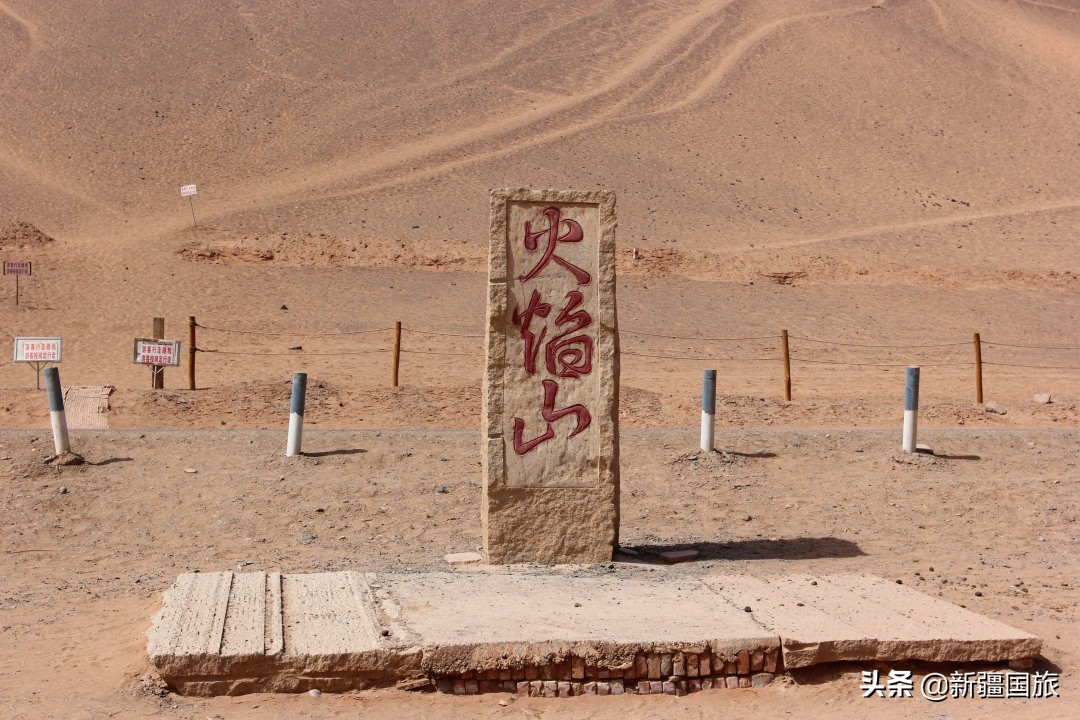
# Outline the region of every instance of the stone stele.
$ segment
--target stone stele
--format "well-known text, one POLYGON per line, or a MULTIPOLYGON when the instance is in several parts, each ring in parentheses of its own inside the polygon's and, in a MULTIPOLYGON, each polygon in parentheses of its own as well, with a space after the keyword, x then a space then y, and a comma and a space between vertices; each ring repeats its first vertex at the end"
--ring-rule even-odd
POLYGON ((593 563, 610 561, 618 542, 619 506, 618 408, 619 356, 615 296, 615 194, 611 191, 500 189, 491 191, 490 261, 483 415, 484 481, 482 512, 485 552, 488 563, 593 563))

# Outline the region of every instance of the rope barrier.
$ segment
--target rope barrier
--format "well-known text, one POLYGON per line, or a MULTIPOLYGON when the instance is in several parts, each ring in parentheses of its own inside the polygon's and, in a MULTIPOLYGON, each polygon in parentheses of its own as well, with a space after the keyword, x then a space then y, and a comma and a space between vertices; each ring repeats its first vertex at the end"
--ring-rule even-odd
POLYGON ((676 356, 655 354, 647 354, 625 351, 621 351, 621 355, 640 357, 681 360, 689 360, 715 362, 774 362, 778 358, 729 358, 676 356))
POLYGON ((824 344, 838 345, 852 347, 877 348, 894 348, 898 349, 919 348, 969 346, 971 342, 946 343, 918 345, 885 345, 863 344, 849 343, 823 340, 798 336, 789 334, 789 338, 824 344))
POLYGON ((230 329, 196 324, 196 327, 208 330, 228 333, 267 336, 286 337, 323 337, 344 336, 365 334, 381 332, 390 332, 394 328, 375 329, 326 333, 284 332, 267 332, 246 330, 230 329))
MULTIPOLYGON (((332 337, 356 335, 393 331, 393 328, 383 328, 323 333, 301 332, 271 332, 217 327, 196 323, 196 327, 206 330, 237 334, 283 337, 332 337)), ((851 347, 907 349, 916 348, 955 347, 968 346, 970 342, 922 344, 874 344, 833 341, 788 334, 790 338, 816 343, 851 347)), ((698 340, 714 342, 736 342, 766 340, 773 340, 777 336, 718 337, 690 335, 668 335, 620 328, 620 333, 665 339, 698 340)), ((1052 350, 1080 350, 1080 346, 1044 346, 1007 343, 983 339, 983 345, 1027 349, 1052 350)), ((426 335, 467 338, 484 338, 483 334, 450 333, 423 330, 402 326, 403 331, 426 335)))
MULTIPOLYGON (((829 346, 897 351, 930 348, 959 348, 971 346, 972 341, 919 344, 883 344, 834 341, 788 334, 786 330, 777 335, 734 337, 721 337, 654 333, 623 328, 620 333, 634 337, 688 341, 686 348, 663 348, 653 352, 620 351, 623 356, 663 360, 714 363, 784 363, 785 397, 790 400, 790 362, 841 367, 864 367, 901 368, 916 365, 923 367, 975 367, 978 399, 982 398, 982 365, 1029 369, 1080 370, 1080 366, 1025 364, 981 360, 980 347, 993 347, 1038 350, 1077 351, 1080 346, 1051 346, 1029 345, 981 340, 977 332, 974 337, 975 361, 920 362, 916 359, 905 362, 865 362, 792 356, 788 339, 829 346), (714 349, 714 343, 743 343, 780 340, 780 355, 773 357, 716 357, 705 355, 668 354, 714 349)), ((225 328, 198 324, 191 318, 190 342, 194 352, 251 357, 268 356, 334 357, 391 353, 392 357, 392 386, 397 387, 400 355, 405 354, 459 357, 477 359, 484 357, 484 352, 461 352, 458 343, 451 342, 447 351, 401 347, 401 331, 423 336, 475 340, 482 340, 487 334, 454 333, 403 327, 399 321, 394 327, 373 329, 320 333, 302 332, 274 332, 225 328), (328 352, 310 352, 302 350, 292 350, 285 352, 249 352, 195 347, 195 327, 210 331, 244 335, 297 338, 326 338, 394 332, 393 348, 328 352)), ((194 388, 194 354, 191 354, 191 383, 194 388)), ((741 350, 738 346, 720 348, 719 352, 741 350)), ((898 359, 899 352, 889 352, 887 359, 898 359)), ((757 346, 770 353, 773 348, 757 346)), ((422 344, 440 344, 432 340, 422 344)), ((745 349, 755 350, 755 345, 745 349)))
POLYGON ((476 338, 482 338, 485 336, 481 334, 472 335, 474 334, 457 334, 418 330, 402 326, 403 331, 426 335, 431 335, 449 337, 476 338))
POLYGON ((988 341, 983 341, 983 345, 994 346, 998 346, 1014 348, 1048 350, 1080 350, 1080 346, 1073 347, 1067 346, 1053 347, 1055 346, 1037 346, 1012 344, 988 341))
MULTIPOLYGON (((820 364, 851 366, 897 367, 908 367, 914 363, 872 363, 850 362, 810 359, 800 358, 792 356, 790 361, 820 364)), ((917 363, 921 367, 965 366, 973 364, 969 362, 954 362, 952 363, 917 363)))
POLYGON ((196 352, 210 353, 228 355, 259 356, 296 356, 300 355, 309 356, 330 356, 370 354, 391 352, 387 349, 356 351, 328 352, 313 352, 300 350, 287 352, 244 352, 213 349, 203 349, 199 348, 196 352))
POLYGON ((650 333, 620 328, 619 332, 622 333, 669 339, 705 340, 709 341, 726 342, 731 342, 761 340, 775 340, 777 336, 758 336, 752 337, 730 338, 691 336, 666 335, 650 333))
POLYGON ((983 361, 983 365, 990 365, 1008 367, 1027 368, 1050 369, 1057 369, 1080 370, 1080 366, 1057 366, 1035 365, 1015 364, 983 361))
POLYGON ((444 355, 468 357, 478 357, 484 354, 482 353, 466 353, 444 352, 413 350, 405 348, 401 348, 400 352, 404 354, 407 353, 429 355, 444 355))

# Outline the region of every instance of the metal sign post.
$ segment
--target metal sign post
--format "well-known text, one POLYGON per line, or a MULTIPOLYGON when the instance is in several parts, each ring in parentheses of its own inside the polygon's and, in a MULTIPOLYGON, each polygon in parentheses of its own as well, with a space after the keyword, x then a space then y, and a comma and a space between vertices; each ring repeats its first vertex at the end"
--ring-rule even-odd
POLYGON ((197 194, 197 186, 194 184, 181 186, 180 191, 181 197, 188 197, 193 220, 193 227, 197 227, 193 204, 193 196, 197 194))
POLYGON ((4 261, 3 266, 3 275, 15 275, 15 305, 19 306, 19 277, 22 275, 31 275, 32 265, 30 261, 4 261))
POLYGON ((28 363, 36 370, 35 388, 41 390, 40 382, 41 370, 50 363, 60 363, 62 358, 62 337, 15 337, 14 342, 14 362, 28 363))
POLYGON ((159 386, 157 379, 165 367, 175 367, 180 365, 180 340, 165 340, 138 338, 134 340, 133 364, 151 365, 152 385, 155 388, 159 386))

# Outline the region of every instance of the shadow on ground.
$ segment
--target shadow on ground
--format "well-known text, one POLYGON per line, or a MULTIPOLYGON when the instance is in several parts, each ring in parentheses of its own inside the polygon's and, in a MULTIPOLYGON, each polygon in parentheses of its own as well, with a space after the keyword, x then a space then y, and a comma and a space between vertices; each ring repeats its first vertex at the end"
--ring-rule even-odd
POLYGON ((310 452, 303 452, 303 455, 307 457, 324 457, 342 455, 350 455, 364 453, 368 451, 364 449, 355 448, 353 449, 345 449, 310 452))
POLYGON ((866 554, 852 541, 831 537, 818 538, 791 538, 771 540, 745 540, 722 543, 709 542, 666 545, 640 545, 630 546, 639 553, 637 559, 659 562, 660 553, 678 550, 698 550, 700 561, 717 560, 795 560, 858 557, 866 554))
POLYGON ((114 457, 96 462, 89 462, 88 465, 95 466, 107 466, 116 463, 133 461, 133 458, 129 457, 114 457))

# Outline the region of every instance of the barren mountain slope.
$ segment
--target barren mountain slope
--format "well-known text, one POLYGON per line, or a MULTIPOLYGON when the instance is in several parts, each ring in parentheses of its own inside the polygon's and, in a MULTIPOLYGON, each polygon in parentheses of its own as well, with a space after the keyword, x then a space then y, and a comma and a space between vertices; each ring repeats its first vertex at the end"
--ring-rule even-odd
MULTIPOLYGON (((488 187, 516 185, 613 188, 619 193, 620 301, 623 329, 716 337, 777 336, 783 326, 805 337, 876 344, 963 343, 973 330, 1004 343, 1076 347, 1080 213, 1080 12, 1070 3, 950 0, 652 3, 239 2, 185 5, 114 0, 93 5, 5 0, 0 5, 0 221, 32 223, 58 240, 43 247, 3 249, 5 257, 35 260, 35 276, 23 285, 25 309, 0 308, 0 318, 13 334, 64 334, 66 381, 143 387, 146 373, 128 363, 130 338, 146 333, 150 315, 166 315, 170 336, 181 337, 188 314, 215 326, 312 332, 389 327, 397 318, 416 328, 476 333, 482 317, 488 187), (198 182, 197 229, 177 189, 198 182)), ((304 356, 287 348, 343 350, 298 338, 242 346, 281 353, 252 362, 206 357, 207 385, 276 380, 293 368, 343 375, 355 386, 385 386, 386 358, 304 356)), ((630 337, 623 348, 647 355, 717 358, 730 393, 776 396, 779 368, 775 339, 754 348, 630 337), (765 365, 721 358, 770 357, 765 365)), ((1075 403, 1080 353, 1000 349, 990 360, 1062 368, 994 369, 991 394, 1022 403, 1042 389, 1075 403)), ((893 404, 890 369, 799 364, 795 398, 862 396, 893 404)), ((673 397, 691 398, 702 361, 625 357, 626 383, 673 397)), ((479 358, 414 356, 408 382, 475 388, 479 358)), ((970 361, 969 349, 925 353, 834 350, 805 358, 888 363, 970 361)), ((955 365, 924 389, 954 402, 971 402, 970 367, 955 365)), ((0 368, 3 386, 26 387, 26 368, 0 368)), ((467 339, 456 345, 412 345, 417 349, 475 352, 467 339)), ((235 338, 207 337, 207 348, 236 349, 235 338)))

